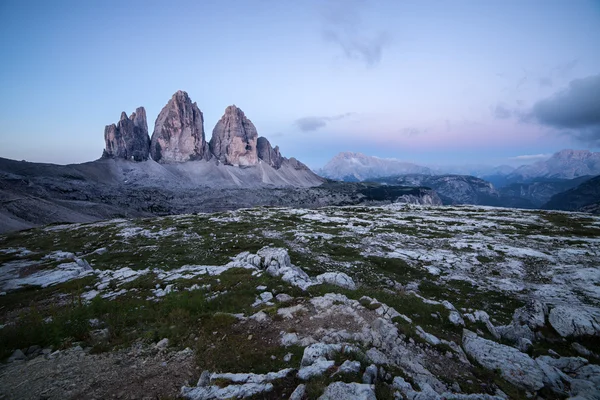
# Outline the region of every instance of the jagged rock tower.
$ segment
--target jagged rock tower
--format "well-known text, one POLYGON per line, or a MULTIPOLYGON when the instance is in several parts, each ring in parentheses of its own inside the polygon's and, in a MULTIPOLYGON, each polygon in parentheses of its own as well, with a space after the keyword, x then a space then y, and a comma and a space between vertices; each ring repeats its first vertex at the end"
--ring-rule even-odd
POLYGON ((255 127, 251 121, 246 117, 242 110, 233 105, 226 108, 225 113, 217 123, 213 131, 209 146, 211 152, 217 159, 225 164, 240 166, 249 166, 258 164, 257 141, 258 135, 255 127))
POLYGON ((205 137, 203 122, 203 115, 196 103, 193 103, 186 92, 180 90, 175 93, 157 117, 151 140, 150 151, 153 160, 163 163, 192 161, 197 160, 209 160, 211 156, 205 137))
POLYGON ((144 161, 148 159, 149 155, 149 146, 150 140, 148 134, 148 129, 145 109, 140 107, 129 117, 123 111, 117 124, 106 125, 104 133, 105 143, 105 147, 102 158, 116 158, 139 161, 144 161))

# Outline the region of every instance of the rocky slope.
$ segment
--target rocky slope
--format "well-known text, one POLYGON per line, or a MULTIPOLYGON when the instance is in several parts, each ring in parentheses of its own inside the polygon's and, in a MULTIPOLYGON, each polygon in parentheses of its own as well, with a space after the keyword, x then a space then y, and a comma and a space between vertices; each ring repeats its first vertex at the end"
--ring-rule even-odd
POLYGON ((499 195, 492 184, 481 179, 471 176, 457 175, 440 175, 434 176, 418 174, 410 174, 406 175, 374 179, 378 182, 407 186, 421 186, 428 187, 436 191, 442 200, 444 204, 471 204, 490 205, 495 206, 500 205, 499 195))
POLYGON ((524 183, 513 183, 498 189, 501 199, 501 204, 505 206, 527 208, 540 208, 551 199, 552 196, 578 186, 592 177, 588 176, 583 176, 572 179, 566 179, 534 178, 532 181, 524 183))
POLYGON ((430 174, 429 168, 419 166, 414 164, 393 159, 386 159, 365 155, 361 153, 343 152, 337 155, 328 162, 322 169, 318 171, 319 175, 330 179, 354 182, 367 180, 375 178, 403 174, 430 174))
POLYGON ((205 137, 203 116, 196 103, 193 103, 185 91, 177 91, 161 111, 156 119, 154 131, 151 140, 150 152, 153 160, 163 163, 192 161, 197 160, 209 160, 211 156, 205 137))
POLYGON ((114 159, 104 159, 88 163, 62 166, 0 159, 0 232, 24 229, 43 224, 62 222, 88 222, 117 217, 131 217, 198 212, 207 212, 257 206, 281 206, 316 207, 333 205, 372 204, 380 202, 407 202, 425 204, 440 204, 437 195, 429 189, 392 187, 378 185, 335 183, 325 183, 294 159, 286 160, 278 170, 263 162, 249 169, 217 164, 216 160, 161 164, 154 161, 136 162, 114 159))
POLYGON ((584 214, 459 206, 448 207, 393 204, 379 207, 328 207, 315 210, 291 208, 257 208, 210 214, 187 215, 46 227, 0 236, 0 289, 3 301, 0 310, 0 357, 9 362, 0 364, 0 397, 24 399, 111 398, 158 398, 215 399, 247 397, 273 399, 468 399, 597 399, 600 380, 600 324, 599 217, 584 214))
POLYGON ((104 136, 106 145, 102 157, 105 158, 116 158, 137 161, 146 161, 149 157, 149 139, 145 108, 139 107, 129 118, 123 111, 118 123, 105 126, 104 136))
POLYGON ((530 165, 525 165, 520 167, 506 177, 510 181, 525 181, 529 179, 538 177, 553 178, 571 179, 587 175, 594 176, 600 174, 600 152, 591 152, 588 150, 569 150, 559 151, 547 160, 538 162, 530 165))
POLYGON ((600 176, 587 180, 576 187, 570 189, 561 193, 555 194, 547 203, 543 205, 543 208, 548 209, 553 209, 573 211, 578 210, 596 213, 600 213, 600 176))

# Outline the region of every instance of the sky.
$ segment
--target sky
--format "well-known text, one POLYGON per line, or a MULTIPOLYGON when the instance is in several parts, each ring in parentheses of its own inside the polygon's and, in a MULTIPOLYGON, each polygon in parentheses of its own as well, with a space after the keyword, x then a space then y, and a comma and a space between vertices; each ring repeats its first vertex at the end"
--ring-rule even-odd
POLYGON ((64 1, 2 0, 0 8, 0 157, 38 162, 77 163, 99 159, 104 147, 104 126, 118 121, 121 111, 132 113, 136 107, 145 106, 151 134, 157 114, 177 90, 185 90, 203 111, 207 141, 228 104, 237 104, 254 123, 259 133, 281 148, 283 156, 295 157, 316 169, 343 150, 431 165, 471 164, 518 165, 543 159, 564 148, 600 151, 600 0, 427 1, 379 0, 203 0, 199 1, 111 0, 64 1))

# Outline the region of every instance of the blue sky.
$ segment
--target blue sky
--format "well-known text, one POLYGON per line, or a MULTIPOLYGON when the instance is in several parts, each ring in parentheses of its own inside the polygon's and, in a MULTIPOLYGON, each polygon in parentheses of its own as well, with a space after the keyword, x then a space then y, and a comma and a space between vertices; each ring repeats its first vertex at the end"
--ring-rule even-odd
POLYGON ((600 81, 600 1, 400 1, 323 0, 289 1, 274 0, 134 1, 5 1, 0 2, 0 157, 59 163, 83 162, 98 158, 102 154, 104 126, 117 121, 122 110, 131 113, 138 105, 146 108, 151 133, 157 114, 177 89, 186 90, 204 113, 207 140, 227 105, 237 104, 255 124, 260 135, 279 145, 284 155, 297 157, 312 167, 320 167, 339 151, 359 151, 368 154, 430 164, 462 164, 467 163, 514 164, 537 159, 514 157, 549 154, 564 148, 600 150, 599 92, 600 81))

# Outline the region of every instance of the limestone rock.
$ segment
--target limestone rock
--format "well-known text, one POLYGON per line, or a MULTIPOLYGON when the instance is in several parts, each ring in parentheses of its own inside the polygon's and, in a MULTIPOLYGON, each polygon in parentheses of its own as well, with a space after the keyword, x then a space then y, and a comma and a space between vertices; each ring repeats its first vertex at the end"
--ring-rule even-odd
POLYGON ((353 361, 347 360, 338 368, 338 373, 347 374, 356 374, 360 372, 361 366, 360 362, 356 361, 353 361))
POLYGON ((211 151, 219 161, 229 165, 244 166, 256 165, 258 163, 257 140, 258 136, 256 128, 253 124, 237 106, 233 105, 226 108, 225 113, 217 123, 213 131, 209 146, 211 151))
POLYGON ((299 384, 294 391, 290 396, 289 400, 300 400, 304 399, 305 394, 306 390, 306 385, 304 384, 299 384))
POLYGON ((315 280, 320 284, 326 283, 337 286, 347 289, 352 290, 356 290, 356 285, 350 276, 342 272, 329 272, 318 275, 315 280))
POLYGON ((326 371, 334 366, 334 361, 329 361, 322 357, 321 357, 315 361, 315 362, 308 366, 302 367, 298 372, 298 378, 302 380, 309 380, 310 378, 319 376, 323 375, 326 371))
POLYGON ((332 382, 325 390, 322 396, 319 397, 320 400, 377 400, 373 385, 356 383, 332 382))
POLYGON ((162 110, 156 120, 154 130, 151 141, 150 150, 151 155, 154 160, 162 163, 191 161, 195 160, 210 159, 211 155, 205 137, 203 122, 203 115, 196 103, 193 103, 185 91, 177 91, 162 110))
POLYGON ((144 161, 148 159, 149 153, 150 140, 148 134, 148 129, 145 108, 139 107, 129 118, 123 111, 117 124, 106 125, 104 133, 105 143, 105 147, 102 158, 115 158, 138 161, 144 161))
POLYGON ((577 309, 572 307, 562 306, 557 306, 551 310, 549 317, 550 324, 562 337, 571 336, 600 335, 600 321, 584 309, 577 309))
POLYGON ((285 159, 281 156, 278 145, 274 149, 268 140, 264 137, 259 137, 257 140, 257 150, 258 158, 265 162, 272 167, 276 169, 280 168, 285 159))
POLYGON ((535 391, 543 387, 545 374, 536 361, 527 355, 514 348, 491 341, 480 337, 465 328, 463 331, 463 347, 466 353, 473 358, 484 367, 491 370, 500 369, 503 378, 517 386, 529 390, 535 391))
POLYGON ((240 385, 230 385, 222 388, 217 385, 191 388, 183 386, 181 392, 182 397, 191 400, 225 399, 240 398, 245 398, 272 391, 273 387, 273 383, 248 383, 240 385))
POLYGON ((545 305, 538 300, 532 300, 534 299, 528 301, 526 305, 515 310, 513 317, 513 321, 518 325, 527 325, 530 329, 534 330, 541 327, 545 326, 545 317, 547 313, 547 309, 545 305))

